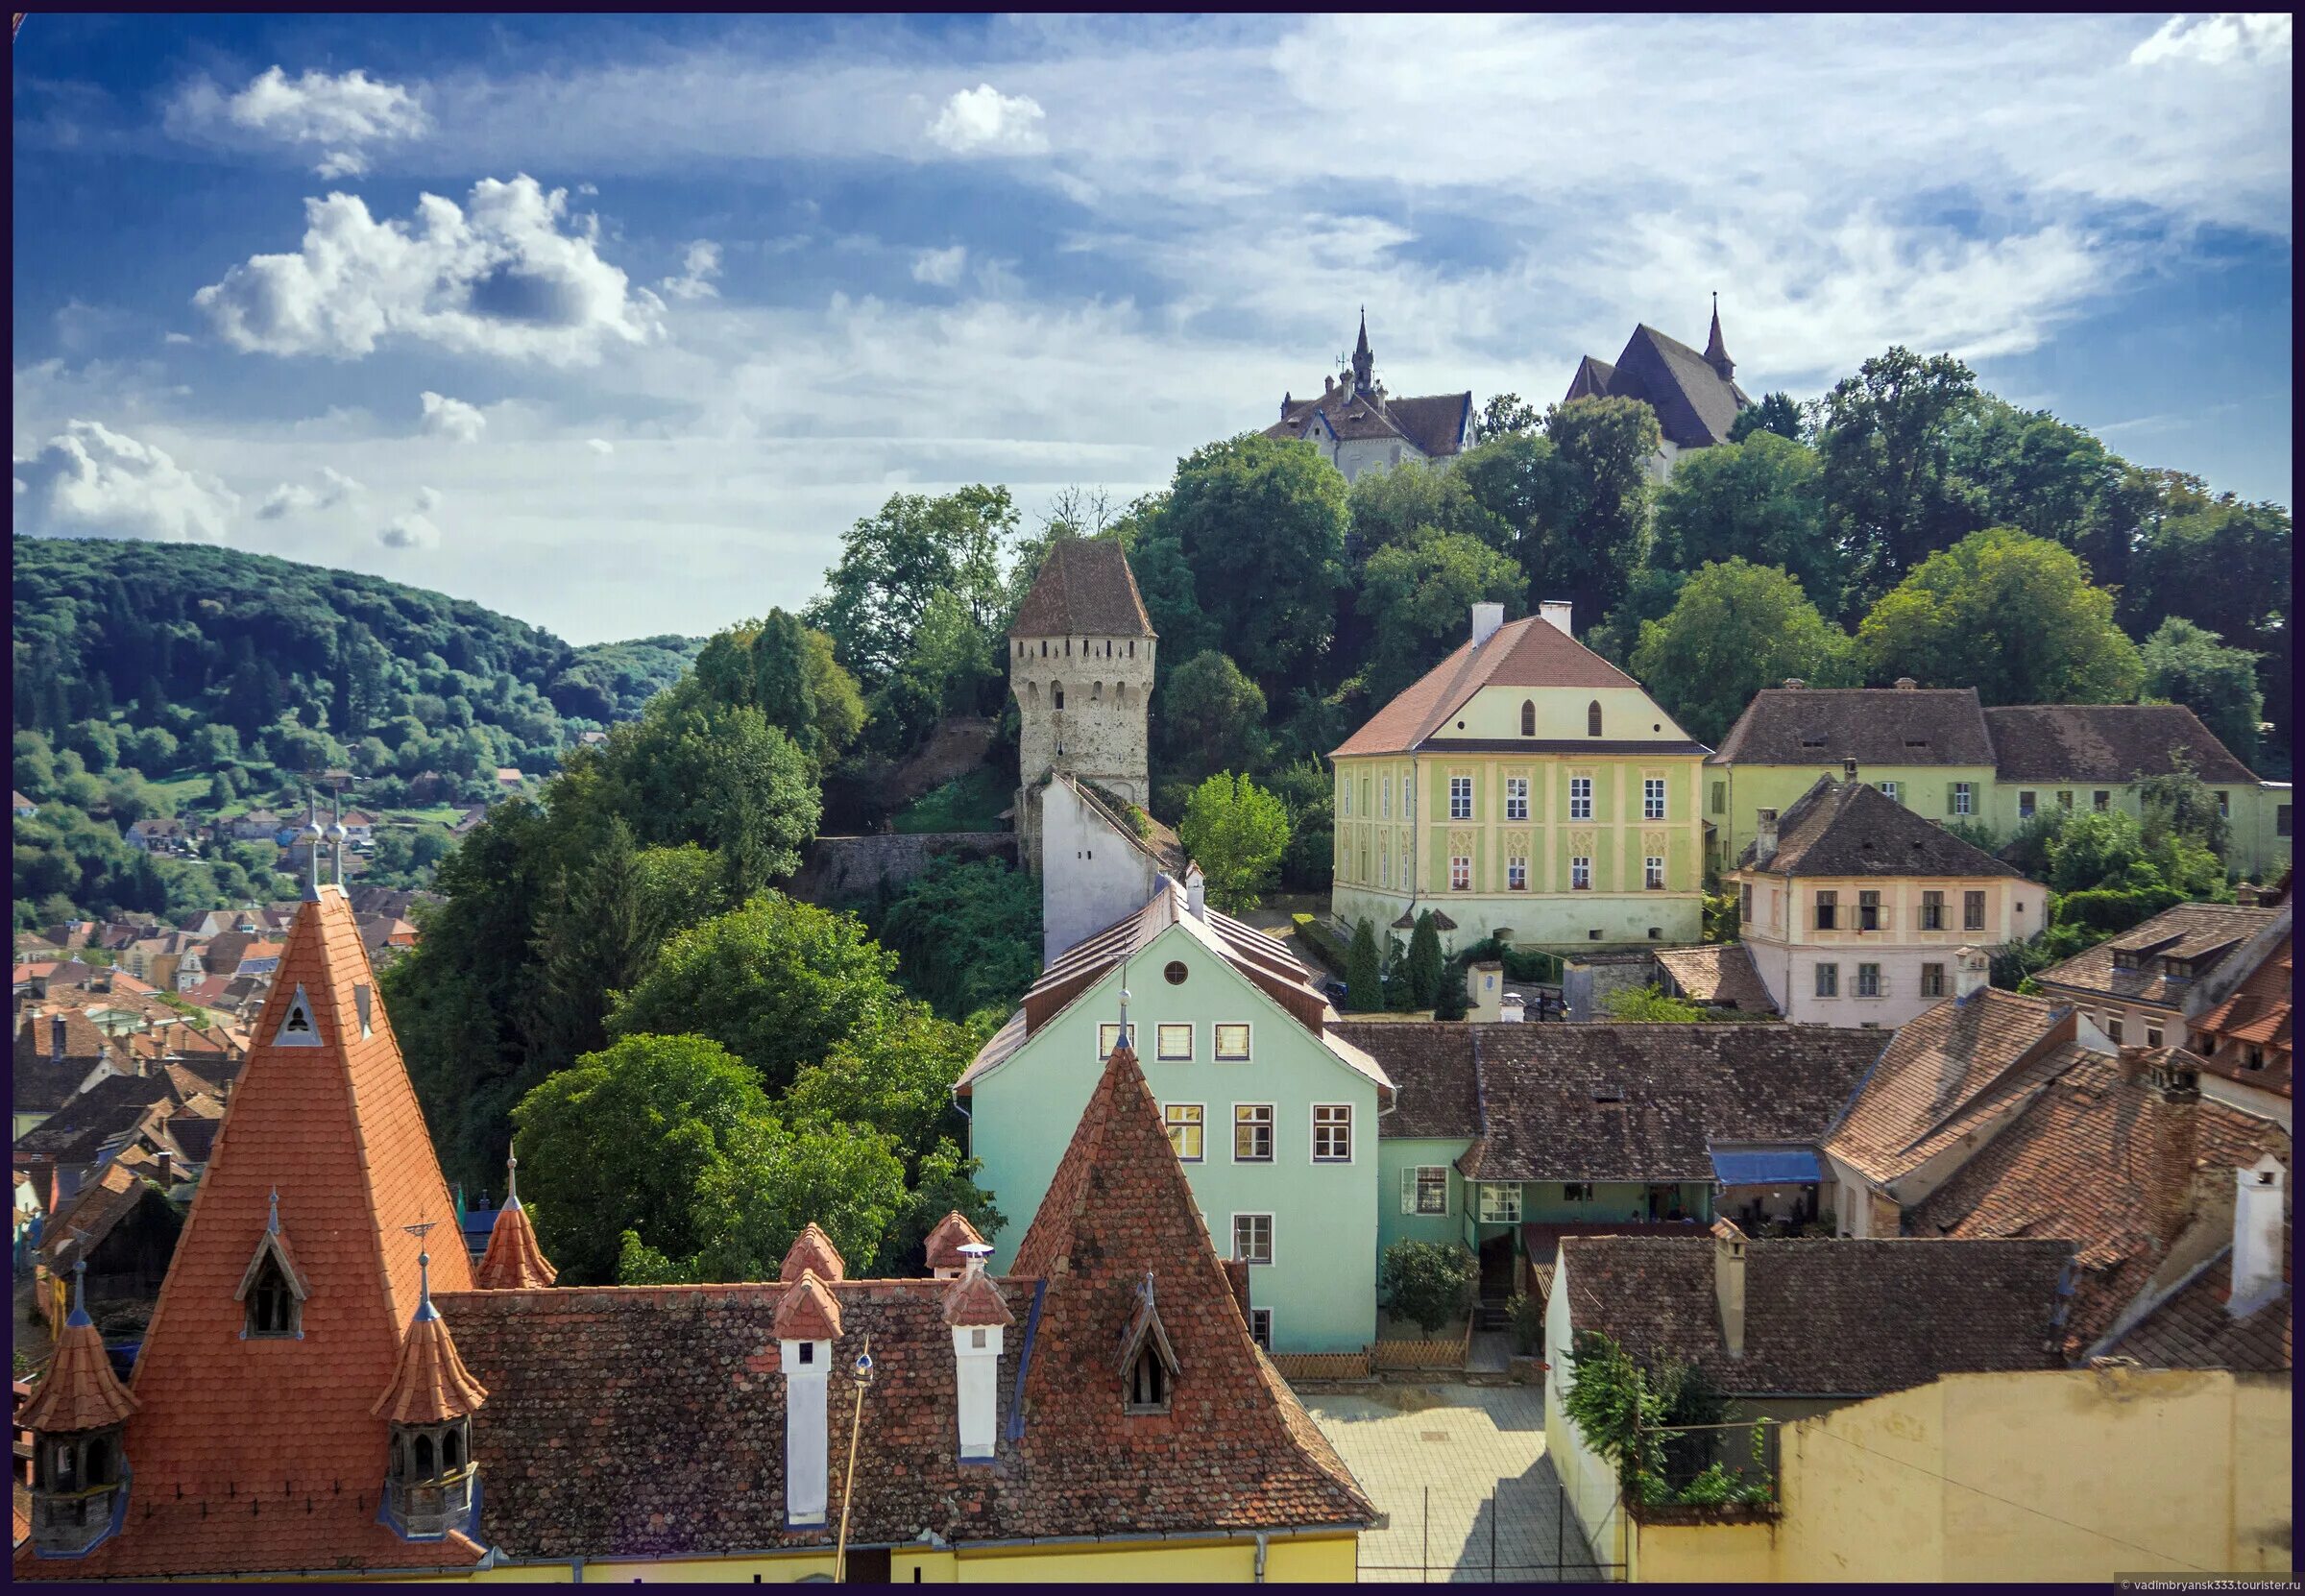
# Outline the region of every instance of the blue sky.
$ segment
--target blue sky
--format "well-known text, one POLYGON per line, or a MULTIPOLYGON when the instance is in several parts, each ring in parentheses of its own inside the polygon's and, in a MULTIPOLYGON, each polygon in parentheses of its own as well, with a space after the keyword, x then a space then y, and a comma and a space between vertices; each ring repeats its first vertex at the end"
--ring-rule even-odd
POLYGON ((1995 392, 2093 428, 2136 462, 2191 471, 2246 497, 2291 502, 2292 37, 2286 16, 1288 18, 109 17, 34 13, 15 44, 14 507, 17 531, 196 539, 388 575, 473 598, 584 641, 669 631, 697 634, 813 594, 846 525, 894 493, 1005 481, 1031 515, 1070 484, 1127 497, 1164 485, 1181 453, 1266 420, 1332 369, 1363 302, 1389 388, 1559 398, 1583 352, 1613 359, 1638 320, 1700 344, 1715 288, 1743 386, 1813 395, 1892 342, 1961 353, 1995 392))

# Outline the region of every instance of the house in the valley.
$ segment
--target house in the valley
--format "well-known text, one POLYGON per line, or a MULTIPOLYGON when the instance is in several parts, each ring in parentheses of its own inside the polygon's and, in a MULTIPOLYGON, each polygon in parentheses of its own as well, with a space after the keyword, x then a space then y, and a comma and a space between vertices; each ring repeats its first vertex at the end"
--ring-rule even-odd
POLYGON ((2292 1013, 2293 991, 2293 932, 2291 902, 2284 893, 2271 921, 2192 987, 2184 1005, 2186 1045, 2201 1061, 2204 1092, 2289 1126, 2291 1122, 2293 1066, 2292 1013))
POLYGON ((2281 918, 2282 909, 2263 906, 2189 903, 2177 905, 2033 976, 2043 993, 2079 1007, 2117 1046, 2191 1047, 2192 1037, 2187 1008, 2195 990, 2281 918))
POLYGON ((1911 811, 1853 773, 1838 782, 1823 776, 1783 814, 1762 810, 1757 834, 1725 880, 1738 895, 1742 945, 1776 1008, 1796 1023, 1893 1029, 1956 992, 1966 959, 1972 982, 1982 979, 1992 948, 2026 940, 2047 925, 2048 890, 1993 856, 1911 811))
MULTIPOLYGON (((1248 1263, 1250 1322, 1262 1344, 1284 1353, 1358 1350, 1375 1340, 1379 1125, 1395 1101, 1393 1082, 1361 1048, 1344 1038, 1324 999, 1286 945, 1207 907, 1196 880, 1191 889, 1161 877, 1152 897, 1131 914, 1056 958, 960 1076, 954 1093, 970 1120, 970 1152, 982 1162, 980 1180, 1014 1212, 1035 1209, 1056 1175, 1065 1140, 1128 1023, 1179 1167, 1224 1255, 1248 1263)), ((1015 1256, 1017 1242, 1000 1239, 991 1262, 998 1269, 1015 1256)))
POLYGON ((148 817, 134 821, 124 829, 123 839, 128 845, 148 854, 177 856, 188 855, 195 851, 191 832, 185 823, 172 817, 148 817))
POLYGON ((1364 723, 1329 756, 1336 775, 1332 918, 1347 934, 1363 918, 1378 929, 1413 922, 1423 909, 1444 910, 1454 929, 1443 936, 1444 948, 1488 937, 1562 951, 1697 943, 1701 931, 1704 858, 1699 780, 1706 752, 1631 678, 1572 638, 1568 604, 1544 602, 1538 616, 1505 623, 1502 604, 1471 605, 1468 640, 1364 723))
POLYGON ((19 791, 12 789, 12 799, 13 817, 17 819, 28 819, 36 818, 38 811, 38 806, 19 791))

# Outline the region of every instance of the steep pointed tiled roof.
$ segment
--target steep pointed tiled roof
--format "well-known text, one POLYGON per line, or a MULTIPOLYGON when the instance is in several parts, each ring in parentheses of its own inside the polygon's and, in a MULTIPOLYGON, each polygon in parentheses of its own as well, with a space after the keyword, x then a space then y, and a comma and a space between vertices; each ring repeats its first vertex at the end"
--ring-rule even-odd
POLYGON ((778 1279, 789 1284, 796 1282, 812 1271, 824 1281, 838 1282, 846 1277, 845 1263, 830 1239, 813 1221, 805 1223, 782 1263, 778 1279))
POLYGON ((770 1324, 778 1340, 802 1341, 837 1340, 842 1332, 839 1305, 821 1278, 812 1269, 804 1270, 778 1300, 770 1324))
POLYGON ((75 1304, 38 1385, 14 1419, 18 1427, 45 1434, 80 1433, 123 1422, 137 1410, 137 1403, 113 1374, 99 1334, 80 1299, 85 1272, 75 1271, 75 1304))
POLYGON ((472 1377, 458 1354, 447 1325, 427 1295, 422 1301, 406 1331, 391 1380, 373 1411, 391 1423, 424 1425, 468 1415, 477 1411, 486 1399, 487 1390, 472 1377))
POLYGON ((538 1289, 552 1286, 558 1271, 545 1257, 523 1204, 517 1195, 517 1157, 510 1158, 506 1198, 494 1221, 485 1253, 473 1274, 475 1287, 491 1290, 538 1289))
POLYGON ((1911 810, 1866 780, 1821 776, 1780 818, 1778 846, 1766 862, 1757 859, 1757 845, 1749 843, 1738 859, 1738 868, 1762 870, 1771 875, 1957 878, 2020 877, 2020 871, 1911 810))
POLYGON ((1119 544, 1109 540, 1073 538, 1053 543, 1009 631, 1009 638, 1076 636, 1155 637, 1129 565, 1119 544))
POLYGON ((1664 439, 1682 447, 1702 447, 1725 442, 1737 414, 1751 400, 1732 379, 1723 376, 1708 356, 1642 323, 1637 327, 1613 368, 1588 356, 1581 365, 1565 399, 1607 397, 1639 399, 1655 409, 1664 439))
MULTIPOLYGON (((419 1307, 419 1240, 402 1226, 452 1220, 453 1207, 382 1004, 371 997, 371 1033, 362 1035, 354 989, 376 980, 342 889, 327 887, 300 908, 286 940, 280 967, 147 1330, 133 1379, 139 1405, 122 1439, 134 1479, 122 1531, 82 1560, 38 1564, 39 1577, 117 1578, 344 1568, 385 1571, 471 1566, 480 1550, 460 1533, 435 1543, 406 1543, 376 1518, 390 1432, 373 1407, 400 1363, 404 1330, 419 1307), (267 1227, 269 1194, 278 1187, 283 1230, 294 1231, 297 1271, 308 1287, 298 1338, 243 1338, 244 1310, 234 1294, 267 1227), (275 1039, 300 986, 310 1004, 318 1046, 283 1045, 275 1039), (260 1487, 268 1506, 249 1511, 260 1487)), ((470 1289, 470 1262, 458 1246, 443 1248, 433 1265, 441 1290, 470 1289)))
POLYGON ((980 1269, 973 1269, 953 1284, 943 1298, 942 1315, 946 1324, 958 1327, 984 1327, 1007 1326, 1015 1322, 1014 1318, 996 1283, 980 1269))
POLYGON ((958 1249, 964 1245, 983 1244, 984 1239, 968 1220, 956 1210, 948 1213, 930 1232, 925 1245, 927 1266, 933 1270, 965 1268, 969 1257, 958 1249))

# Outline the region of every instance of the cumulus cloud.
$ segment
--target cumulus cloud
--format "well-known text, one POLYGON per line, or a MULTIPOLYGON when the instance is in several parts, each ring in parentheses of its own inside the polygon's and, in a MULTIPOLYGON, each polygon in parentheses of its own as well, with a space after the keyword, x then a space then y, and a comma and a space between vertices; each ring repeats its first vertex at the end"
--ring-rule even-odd
POLYGON ((954 287, 959 280, 966 262, 967 251, 965 246, 956 245, 945 249, 922 251, 915 254, 911 268, 912 279, 923 283, 943 287, 954 287))
POLYGON ((614 447, 609 441, 595 437, 588 440, 586 447, 594 454, 605 457, 614 454, 614 447))
POLYGON ((423 408, 422 428, 427 435, 446 437, 463 443, 477 442, 486 426, 486 417, 475 405, 425 390, 420 396, 423 408))
POLYGON ((393 519, 377 534, 379 543, 388 547, 404 549, 432 547, 438 544, 441 536, 439 527, 423 513, 408 513, 393 519))
POLYGON ((460 352, 532 359, 562 365, 593 363, 608 346, 643 344, 662 333, 663 302, 646 289, 631 289, 626 275, 598 254, 595 225, 579 224, 565 231, 566 189, 547 190, 524 174, 508 182, 481 179, 463 206, 432 194, 421 195, 414 223, 374 219, 360 198, 338 193, 306 201, 307 229, 299 254, 255 255, 193 297, 227 341, 244 351, 352 358, 368 355, 388 336, 420 340, 460 352))
POLYGON ((164 450, 112 431, 96 422, 75 419, 29 459, 14 459, 19 529, 58 536, 135 538, 168 542, 222 542, 241 504, 237 496, 212 476, 183 469, 164 450))
POLYGON ((927 130, 932 140, 956 153, 1031 153, 1047 148, 1041 128, 1046 116, 1042 107, 1028 95, 1006 96, 985 83, 977 87, 953 93, 927 130))
POLYGON ((279 520, 293 514, 301 515, 332 508, 347 502, 363 489, 361 483, 332 468, 320 468, 321 486, 317 489, 300 484, 281 484, 264 498, 255 513, 259 520, 279 520))
POLYGON ((277 64, 228 97, 212 81, 202 77, 188 85, 169 108, 168 126, 181 136, 260 142, 319 148, 314 170, 328 180, 360 175, 368 170, 367 147, 418 138, 431 130, 431 120, 415 95, 401 85, 369 78, 361 69, 338 75, 308 69, 293 80, 277 64))
POLYGON ((428 514, 438 508, 443 500, 443 496, 438 489, 427 486, 421 486, 416 496, 416 508, 420 512, 428 514))
POLYGON ((717 291, 711 279, 718 276, 721 268, 721 253, 718 244, 699 239, 688 245, 682 273, 663 279, 660 285, 666 293, 683 300, 717 298, 717 291))
POLYGON ((2128 58, 2133 65, 2148 65, 2188 60, 2217 66, 2242 61, 2252 62, 2289 59, 2292 51, 2293 19, 2287 13, 2225 13, 2202 16, 2180 14, 2170 18, 2155 34, 2136 47, 2128 58))

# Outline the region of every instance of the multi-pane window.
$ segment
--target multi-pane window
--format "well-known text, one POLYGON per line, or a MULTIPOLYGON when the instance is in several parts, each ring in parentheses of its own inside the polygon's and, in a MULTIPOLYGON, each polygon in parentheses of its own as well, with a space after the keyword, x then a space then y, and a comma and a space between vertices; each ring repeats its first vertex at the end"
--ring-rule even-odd
POLYGON ((2057 791, 2056 800, 2058 808, 2070 812, 2074 807, 2074 794, 2072 790, 2067 789, 2057 791))
POLYGON ((2110 791, 2103 789, 2098 789, 2093 792, 2093 808, 2096 812, 2107 812, 2110 808, 2110 791))
POLYGON ((1370 812, 1371 781, 1369 777, 1364 776, 1360 783, 1360 803, 1361 812, 1365 815, 1370 812))
POLYGON ((1973 784, 1964 782, 1953 784, 1952 794, 1952 812, 1958 817, 1973 814, 1974 795, 1973 784))
POLYGON ((1838 965, 1832 963, 1820 963, 1814 967, 1814 995, 1819 998, 1835 998, 1838 994, 1838 965))
POLYGON ((1391 858, 1388 839, 1380 838, 1378 848, 1379 886, 1390 887, 1392 883, 1391 858))
POLYGON ((1644 887, 1650 890, 1662 890, 1665 885, 1665 861, 1662 857, 1649 856, 1644 858, 1644 887))
POLYGON ((2104 1028, 2107 1038, 2118 1046, 2124 1041, 2124 1026, 2123 1016, 2108 1014, 2104 1028))
POLYGON ((1925 890, 1922 895, 1920 930, 1932 931, 1944 930, 1944 893, 1939 890, 1925 890))
POLYGON ((1471 777, 1450 777, 1449 784, 1450 819, 1469 819, 1472 815, 1472 794, 1473 783, 1471 777))
POLYGON ((1942 998, 1946 992, 1945 965, 1940 962, 1928 962, 1920 967, 1920 996, 1927 998, 1942 998))
POLYGON ((1643 779, 1643 816, 1647 819, 1663 819, 1666 813, 1666 782, 1662 779, 1643 779))
POLYGON ((1235 1214, 1233 1218, 1234 1257, 1252 1265, 1270 1265, 1273 1261, 1273 1217, 1269 1214, 1235 1214))
POLYGON ((1237 1104, 1235 1108, 1234 1161, 1239 1162, 1273 1162, 1274 1106, 1268 1104, 1237 1104))
POLYGON ((2148 1023, 2146 1029, 2146 1045, 2149 1048, 2160 1048, 2164 1041, 2164 1032, 2160 1026, 2148 1023))
POLYGON ((1963 931, 1982 931, 1985 927, 1985 892, 1981 890, 1968 890, 1963 893, 1963 931))
POLYGON ((1379 818, 1391 818, 1392 809, 1393 776, 1388 774, 1382 778, 1379 792, 1379 818))
POLYGON ((1877 963, 1860 962, 1856 966, 1856 996, 1863 998, 1877 998, 1882 995, 1880 966, 1877 963))
POLYGON ((1883 781, 1879 784, 1879 788, 1882 793, 1893 801, 1898 801, 1900 797, 1900 786, 1896 780, 1883 781))
POLYGON ((1405 1214, 1427 1216, 1445 1216, 1448 1212, 1448 1171, 1446 1165, 1415 1167, 1403 1171, 1403 1182, 1401 1211, 1405 1214))
POLYGON ((1592 815, 1592 779, 1589 777, 1571 777, 1569 783, 1569 819, 1590 819, 1592 815))
POLYGON ((1837 924, 1837 891, 1821 888, 1815 892, 1814 899, 1815 930, 1834 930, 1837 924))
POLYGON ((1507 820, 1527 820, 1529 812, 1529 783, 1526 777, 1507 777, 1505 784, 1505 808, 1507 820))
POLYGON ((1218 1061, 1234 1062, 1248 1061, 1250 1055, 1250 1026, 1247 1023, 1220 1023, 1213 1026, 1214 1056, 1218 1061))
POLYGON ((1269 1353, 1272 1346, 1272 1331, 1273 1310, 1269 1308, 1252 1308, 1249 1309, 1248 1319, 1251 1338, 1255 1344, 1269 1353))
POLYGON ((1468 856, 1452 856, 1450 859, 1450 885, 1452 890, 1464 891, 1470 889, 1470 860, 1468 856))
POLYGON ((1591 860, 1589 857, 1578 856, 1570 859, 1570 884, 1572 890, 1589 890, 1591 886, 1591 860))
POLYGON ((1881 929, 1881 907, 1880 891, 1872 889, 1860 889, 1858 896, 1858 930, 1863 931, 1877 931, 1881 929))
POLYGON ((1156 1048, 1158 1059, 1164 1061, 1189 1061, 1193 1057, 1194 1027, 1188 1023, 1162 1023, 1156 1027, 1156 1048))
POLYGON ((1343 782, 1342 806, 1344 816, 1350 817, 1353 813, 1353 779, 1347 775, 1343 782))
MULTIPOLYGON (((1116 1022, 1100 1025, 1098 1050, 1100 1060, 1108 1058, 1120 1037, 1121 1028, 1116 1022)), ((1128 1042, 1133 1052, 1135 1025, 1131 1024, 1128 1028, 1128 1042)))
POLYGON ((1352 1108, 1349 1104, 1317 1105, 1313 1108, 1313 1161, 1317 1163, 1349 1163, 1352 1158, 1352 1108))
POLYGON ((1202 1160, 1203 1107, 1200 1104, 1174 1103, 1164 1108, 1164 1120, 1173 1148, 1180 1161, 1198 1162, 1202 1160))
POLYGON ((1478 1185, 1478 1221, 1485 1223, 1519 1223, 1521 1209, 1521 1188, 1516 1184, 1483 1184, 1478 1185))
POLYGON ((2037 803, 2037 794, 2033 790, 2021 789, 2018 794, 2018 812, 2021 818, 2029 818, 2036 812, 2037 803))
POLYGON ((1512 856, 1507 860, 1507 884, 1510 891, 1526 891, 1528 883, 1528 862, 1525 857, 1512 856))

